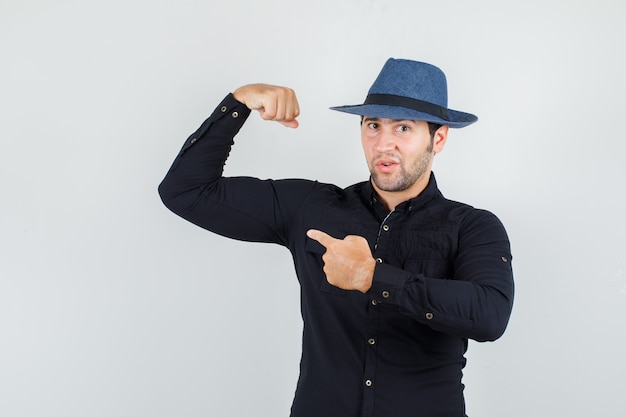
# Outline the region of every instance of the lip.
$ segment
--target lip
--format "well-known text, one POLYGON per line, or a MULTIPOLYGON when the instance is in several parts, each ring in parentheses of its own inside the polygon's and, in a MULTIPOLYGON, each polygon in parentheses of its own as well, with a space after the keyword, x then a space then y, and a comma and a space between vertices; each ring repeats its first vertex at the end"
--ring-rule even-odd
POLYGON ((383 158, 378 160, 374 164, 379 171, 385 173, 392 172, 399 164, 398 160, 387 158, 383 158))

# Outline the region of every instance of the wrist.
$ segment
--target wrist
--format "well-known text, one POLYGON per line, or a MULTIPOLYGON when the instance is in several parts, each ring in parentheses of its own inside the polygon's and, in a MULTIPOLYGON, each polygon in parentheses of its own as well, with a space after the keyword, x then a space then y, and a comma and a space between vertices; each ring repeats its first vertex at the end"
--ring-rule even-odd
POLYGON ((367 293, 372 286, 375 266, 376 266, 376 262, 373 258, 368 260, 364 263, 361 275, 361 281, 357 288, 363 293, 367 293))

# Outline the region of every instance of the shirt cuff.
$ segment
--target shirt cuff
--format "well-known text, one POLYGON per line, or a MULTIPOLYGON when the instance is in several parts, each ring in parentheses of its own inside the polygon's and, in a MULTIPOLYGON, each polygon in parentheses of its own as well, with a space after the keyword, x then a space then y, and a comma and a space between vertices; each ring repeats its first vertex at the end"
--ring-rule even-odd
POLYGON ((223 132, 224 136, 235 136, 244 124, 251 112, 251 110, 244 104, 236 100, 230 92, 215 109, 208 119, 200 126, 200 128, 189 137, 182 148, 181 153, 201 140, 208 130, 223 132))
POLYGON ((379 303, 395 305, 400 305, 404 290, 408 277, 408 273, 394 266, 378 263, 375 268, 372 285, 368 293, 372 299, 379 303))

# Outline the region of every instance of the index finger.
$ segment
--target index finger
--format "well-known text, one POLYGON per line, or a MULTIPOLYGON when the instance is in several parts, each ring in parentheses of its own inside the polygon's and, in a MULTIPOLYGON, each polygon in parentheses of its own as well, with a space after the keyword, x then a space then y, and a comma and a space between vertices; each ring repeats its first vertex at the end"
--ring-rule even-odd
POLYGON ((306 233, 308 237, 314 240, 315 240, 321 244, 325 247, 326 247, 334 241, 337 240, 331 236, 322 231, 314 229, 310 229, 306 233))

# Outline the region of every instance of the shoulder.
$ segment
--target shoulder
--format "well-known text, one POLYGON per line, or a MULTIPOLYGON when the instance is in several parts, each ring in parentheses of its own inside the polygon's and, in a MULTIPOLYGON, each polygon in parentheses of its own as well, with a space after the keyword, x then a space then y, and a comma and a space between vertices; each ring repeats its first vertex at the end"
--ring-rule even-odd
POLYGON ((497 216, 492 212, 488 210, 474 207, 468 204, 447 199, 441 195, 436 200, 436 204, 444 215, 451 221, 458 224, 460 233, 476 232, 481 233, 494 234, 506 237, 506 232, 503 224, 497 216))

